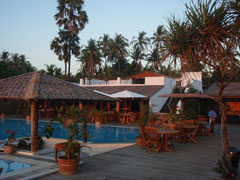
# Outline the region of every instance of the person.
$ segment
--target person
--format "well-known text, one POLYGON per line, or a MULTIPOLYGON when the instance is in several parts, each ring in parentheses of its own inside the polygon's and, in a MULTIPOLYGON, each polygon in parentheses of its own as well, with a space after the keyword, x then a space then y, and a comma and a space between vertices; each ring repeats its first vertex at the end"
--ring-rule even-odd
POLYGON ((208 113, 209 120, 210 126, 210 130, 209 128, 210 133, 213 133, 214 131, 214 127, 216 120, 217 115, 215 111, 213 110, 215 109, 211 109, 208 113))

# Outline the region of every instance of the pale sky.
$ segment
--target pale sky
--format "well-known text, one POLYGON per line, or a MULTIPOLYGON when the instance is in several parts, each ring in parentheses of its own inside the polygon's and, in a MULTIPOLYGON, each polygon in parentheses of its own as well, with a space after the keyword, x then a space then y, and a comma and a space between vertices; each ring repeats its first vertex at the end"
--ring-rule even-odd
MULTIPOLYGON (((57 0, 0 0, 0 53, 5 50, 11 53, 17 53, 26 55, 28 61, 39 70, 41 69, 45 69, 45 64, 54 64, 64 70, 64 63, 59 61, 54 53, 50 49, 50 43, 55 36, 56 38, 58 31, 58 27, 53 16, 56 14, 57 0)), ((79 36, 81 40, 79 45, 86 45, 89 38, 97 39, 105 33, 111 35, 109 36, 114 37, 115 33, 121 34, 131 41, 133 36, 137 36, 139 31, 145 31, 150 38, 159 25, 166 25, 167 18, 174 14, 178 17, 183 17, 185 7, 184 4, 188 0, 85 0, 84 10, 86 11, 89 19, 89 23, 85 27, 80 33, 79 36)), ((71 73, 75 74, 81 65, 72 57, 71 73)))

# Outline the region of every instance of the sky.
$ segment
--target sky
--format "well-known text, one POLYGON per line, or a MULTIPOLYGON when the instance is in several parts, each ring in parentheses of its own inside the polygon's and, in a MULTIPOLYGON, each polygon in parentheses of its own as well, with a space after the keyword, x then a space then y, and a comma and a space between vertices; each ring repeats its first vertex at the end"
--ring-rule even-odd
MULTIPOLYGON (((0 0, 0 53, 7 51, 11 53, 17 53, 26 55, 28 61, 39 70, 42 69, 46 69, 44 64, 54 64, 64 70, 64 63, 58 60, 57 56, 50 49, 50 43, 55 36, 56 38, 58 31, 58 27, 53 16, 56 14, 57 0, 0 0)), ((139 32, 144 31, 146 32, 148 37, 151 37, 159 25, 163 25, 167 28, 167 18, 174 14, 177 17, 182 18, 184 13, 185 8, 184 4, 188 0, 86 0, 83 9, 88 14, 89 21, 79 35, 80 39, 80 45, 86 45, 90 38, 98 40, 104 33, 109 35, 113 38, 117 32, 117 34, 121 34, 131 42, 133 36, 137 36, 139 32)), ((81 64, 74 58, 72 58, 71 72, 75 75, 81 64)))

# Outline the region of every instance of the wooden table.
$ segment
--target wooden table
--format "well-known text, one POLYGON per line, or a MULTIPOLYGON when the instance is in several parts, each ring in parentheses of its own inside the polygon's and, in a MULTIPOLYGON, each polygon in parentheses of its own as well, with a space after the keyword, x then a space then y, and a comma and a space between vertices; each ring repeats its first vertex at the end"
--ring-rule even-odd
POLYGON ((172 152, 172 150, 170 149, 168 149, 168 137, 169 135, 173 135, 179 133, 179 132, 178 130, 174 130, 162 128, 158 128, 157 131, 157 132, 159 135, 163 135, 163 150, 168 152, 172 152))
POLYGON ((207 136, 208 134, 207 129, 207 125, 211 124, 210 123, 206 121, 199 121, 199 126, 200 124, 199 129, 199 135, 203 136, 207 136))

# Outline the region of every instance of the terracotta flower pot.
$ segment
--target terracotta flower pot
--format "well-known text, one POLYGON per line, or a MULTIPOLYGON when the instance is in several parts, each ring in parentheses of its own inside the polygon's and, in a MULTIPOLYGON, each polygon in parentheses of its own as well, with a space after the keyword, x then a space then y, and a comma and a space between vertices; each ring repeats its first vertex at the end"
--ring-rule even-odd
POLYGON ((15 147, 17 146, 13 145, 5 145, 4 148, 4 153, 7 154, 13 154, 15 151, 15 147))
POLYGON ((80 161, 80 157, 77 156, 75 159, 64 159, 63 157, 59 157, 58 159, 59 173, 63 175, 70 175, 75 173, 78 169, 79 161, 80 161))

